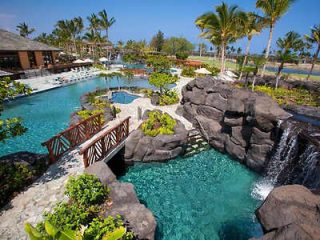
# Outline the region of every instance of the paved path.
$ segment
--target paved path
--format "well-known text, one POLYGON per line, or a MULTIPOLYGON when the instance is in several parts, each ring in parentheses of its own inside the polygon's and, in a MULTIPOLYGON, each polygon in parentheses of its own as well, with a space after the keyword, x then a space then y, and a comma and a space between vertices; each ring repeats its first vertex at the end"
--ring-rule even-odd
POLYGON ((64 187, 70 175, 75 175, 83 172, 83 165, 81 156, 78 155, 78 149, 75 149, 55 164, 51 165, 45 174, 41 177, 30 187, 26 191, 21 193, 13 199, 7 208, 7 210, 2 211, 0 217, 0 240, 16 240, 27 239, 24 229, 24 222, 27 221, 34 225, 38 222, 42 220, 42 213, 45 211, 50 211, 56 203, 65 199, 64 192, 64 187))

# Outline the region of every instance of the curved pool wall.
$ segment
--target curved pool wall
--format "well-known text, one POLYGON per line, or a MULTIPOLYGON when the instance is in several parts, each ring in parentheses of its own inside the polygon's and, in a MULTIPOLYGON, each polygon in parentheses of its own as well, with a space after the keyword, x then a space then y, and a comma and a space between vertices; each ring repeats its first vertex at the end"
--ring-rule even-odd
POLYGON ((212 149, 187 158, 180 158, 164 163, 137 164, 129 168, 125 176, 120 178, 121 181, 133 183, 139 198, 154 214, 156 218, 158 226, 157 231, 157 239, 166 240, 173 240, 188 239, 192 240, 209 239, 239 240, 262 235, 262 230, 254 215, 255 209, 261 204, 261 200, 253 199, 252 192, 258 179, 258 175, 249 170, 244 166, 225 155, 218 152, 212 149))
POLYGON ((124 104, 128 104, 132 102, 136 99, 140 97, 141 96, 139 96, 125 92, 126 91, 117 91, 112 93, 112 102, 117 103, 124 104))
MULTIPOLYGON (((120 86, 128 86, 128 82, 124 79, 120 79, 119 81, 115 78, 107 81, 101 78, 95 78, 86 81, 40 93, 17 99, 5 104, 5 109, 2 114, 1 118, 14 117, 21 117, 23 120, 23 124, 29 129, 24 135, 6 140, 6 143, 0 143, 0 156, 1 156, 19 151, 29 151, 37 153, 46 153, 46 149, 40 145, 43 142, 68 127, 71 113, 80 108, 80 96, 87 92, 95 90, 97 88, 106 88, 107 86, 117 88, 120 82, 120 86)), ((147 79, 135 78, 130 82, 130 86, 134 86, 144 88, 149 88, 154 89, 154 87, 149 84, 147 79)))

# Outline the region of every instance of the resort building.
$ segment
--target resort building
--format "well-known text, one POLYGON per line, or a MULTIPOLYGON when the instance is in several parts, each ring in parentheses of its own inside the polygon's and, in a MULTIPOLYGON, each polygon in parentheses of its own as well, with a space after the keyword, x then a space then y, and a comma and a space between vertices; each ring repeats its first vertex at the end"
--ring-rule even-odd
POLYGON ((29 39, 7 31, 0 28, 0 69, 6 71, 17 72, 29 69, 47 68, 55 64, 55 60, 60 50, 59 48, 54 47, 35 41, 29 39))

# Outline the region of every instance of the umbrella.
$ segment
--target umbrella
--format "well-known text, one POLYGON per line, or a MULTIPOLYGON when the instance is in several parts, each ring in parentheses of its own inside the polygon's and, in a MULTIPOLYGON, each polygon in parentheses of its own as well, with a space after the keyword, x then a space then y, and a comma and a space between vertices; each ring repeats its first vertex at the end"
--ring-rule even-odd
POLYGON ((105 62, 109 61, 109 59, 105 57, 103 57, 98 60, 101 62, 105 62))
POLYGON ((80 59, 76 59, 78 60, 73 61, 73 63, 84 63, 86 62, 80 59))
POLYGON ((94 61, 92 59, 88 58, 83 61, 86 63, 93 63, 94 61))
POLYGON ((212 73, 205 68, 201 68, 196 70, 195 69, 195 73, 202 74, 210 74, 212 73))

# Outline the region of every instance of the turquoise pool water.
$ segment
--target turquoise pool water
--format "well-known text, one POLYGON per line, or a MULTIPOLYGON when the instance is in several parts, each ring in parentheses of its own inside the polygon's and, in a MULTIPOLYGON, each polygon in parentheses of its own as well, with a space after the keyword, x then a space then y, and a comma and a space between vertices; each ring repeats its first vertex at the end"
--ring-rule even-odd
POLYGON ((134 183, 139 199, 153 212, 156 217, 158 225, 157 234, 157 239, 166 240, 179 240, 183 239, 194 240, 239 240, 262 235, 262 231, 254 216, 254 211, 262 202, 255 199, 250 195, 258 177, 255 173, 251 172, 242 165, 226 156, 214 150, 209 150, 188 158, 180 158, 164 163, 140 164, 130 167, 126 175, 120 178, 121 181, 134 183))
POLYGON ((121 92, 116 92, 112 93, 112 101, 116 103, 127 104, 132 102, 136 99, 140 97, 139 96, 127 93, 128 92, 119 91, 121 92))
MULTIPOLYGON (((68 126, 70 114, 80 107, 80 96, 85 93, 96 89, 97 88, 106 88, 107 84, 111 87, 118 87, 119 82, 121 87, 128 85, 125 79, 116 80, 118 79, 112 79, 107 82, 101 77, 77 83, 73 85, 67 86, 15 100, 5 104, 5 109, 1 118, 20 116, 23 120, 24 126, 28 127, 28 132, 21 136, 7 140, 5 143, 0 143, 0 156, 19 151, 29 151, 39 153, 45 153, 46 149, 40 145, 41 143, 63 130, 68 126)), ((134 78, 130 85, 133 86, 148 88, 154 88, 144 79, 134 78)))

